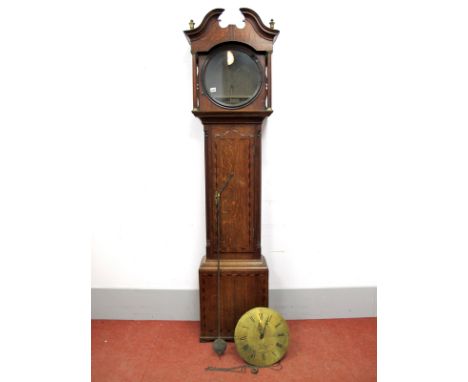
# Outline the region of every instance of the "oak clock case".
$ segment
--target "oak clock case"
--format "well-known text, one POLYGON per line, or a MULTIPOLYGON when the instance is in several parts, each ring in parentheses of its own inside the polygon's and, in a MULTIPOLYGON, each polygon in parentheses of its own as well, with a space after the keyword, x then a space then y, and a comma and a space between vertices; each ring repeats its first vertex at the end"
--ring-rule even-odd
POLYGON ((205 163, 206 251, 199 268, 200 314, 200 341, 210 341, 220 338, 233 341, 236 323, 246 311, 259 306, 268 307, 268 269, 266 261, 261 252, 261 136, 264 119, 272 113, 271 102, 271 64, 273 45, 279 31, 265 25, 254 11, 247 8, 241 8, 245 24, 243 29, 231 24, 224 28, 219 25, 219 18, 224 9, 214 9, 207 14, 198 27, 184 31, 191 46, 193 87, 193 113, 203 123, 205 163), (219 284, 218 279, 218 254, 219 258, 219 284), (219 222, 216 212, 219 207, 219 222), (222 195, 219 191, 223 186, 222 195))

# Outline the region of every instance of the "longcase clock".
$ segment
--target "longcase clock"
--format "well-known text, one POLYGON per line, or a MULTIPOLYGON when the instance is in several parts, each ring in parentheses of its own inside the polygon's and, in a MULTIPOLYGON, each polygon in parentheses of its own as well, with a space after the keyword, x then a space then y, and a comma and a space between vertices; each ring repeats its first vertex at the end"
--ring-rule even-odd
POLYGON ((231 24, 224 28, 219 25, 219 17, 224 9, 215 9, 209 12, 196 29, 191 21, 191 28, 184 32, 191 46, 193 73, 193 114, 200 119, 204 127, 205 147, 206 233, 206 255, 202 258, 199 270, 201 341, 210 341, 218 337, 232 341, 237 321, 248 310, 257 306, 268 306, 268 267, 261 251, 261 136, 264 119, 272 113, 271 102, 271 64, 273 44, 279 33, 272 21, 269 28, 252 9, 241 8, 245 24, 243 29, 231 24))

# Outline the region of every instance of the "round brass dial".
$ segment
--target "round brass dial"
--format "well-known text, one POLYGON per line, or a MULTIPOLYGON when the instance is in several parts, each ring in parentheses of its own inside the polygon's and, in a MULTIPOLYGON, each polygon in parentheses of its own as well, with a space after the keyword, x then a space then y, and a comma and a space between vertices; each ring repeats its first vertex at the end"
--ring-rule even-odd
POLYGON ((274 364, 281 360, 286 353, 289 342, 289 330, 286 322, 280 314, 272 309, 264 307, 256 307, 246 312, 239 320, 235 329, 234 338, 237 350, 240 356, 248 363, 255 366, 269 366, 274 364))

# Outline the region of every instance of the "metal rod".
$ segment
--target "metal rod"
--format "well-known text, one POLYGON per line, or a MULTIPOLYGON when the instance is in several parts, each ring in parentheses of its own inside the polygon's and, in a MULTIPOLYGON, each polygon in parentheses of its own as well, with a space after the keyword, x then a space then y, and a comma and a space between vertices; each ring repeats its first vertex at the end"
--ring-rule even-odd
POLYGON ((219 339, 221 336, 220 323, 221 313, 220 306, 221 294, 220 289, 221 283, 220 256, 220 213, 221 195, 224 191, 233 177, 234 173, 231 173, 226 180, 221 188, 215 194, 216 211, 217 229, 217 334, 219 339))

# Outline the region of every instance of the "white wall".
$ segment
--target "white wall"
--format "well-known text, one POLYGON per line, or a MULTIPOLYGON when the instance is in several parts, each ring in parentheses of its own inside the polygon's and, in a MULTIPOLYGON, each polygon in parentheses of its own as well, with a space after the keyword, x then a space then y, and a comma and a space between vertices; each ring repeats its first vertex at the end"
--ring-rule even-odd
MULTIPOLYGON (((387 14, 391 9, 383 9, 369 17, 368 9, 373 2, 337 2, 310 5, 304 13, 282 2, 252 1, 247 5, 256 10, 266 23, 272 16, 281 32, 275 45, 273 67, 273 114, 268 120, 263 140, 263 173, 262 222, 263 252, 270 264, 270 288, 306 288, 332 286, 377 285, 378 279, 377 262, 405 259, 403 255, 446 244, 446 224, 456 212, 434 202, 434 197, 445 191, 461 192, 456 164, 465 154, 461 140, 453 141, 463 121, 451 120, 451 113, 463 100, 450 98, 450 83, 433 76, 433 70, 449 59, 460 65, 458 52, 450 50, 450 42, 437 40, 438 30, 427 22, 410 36, 404 34, 413 27, 411 17, 417 9, 407 9, 409 15, 387 14), (446 57, 439 59, 437 49, 446 57)), ((102 31, 90 45, 93 89, 87 95, 96 127, 89 158, 93 165, 92 224, 92 287, 197 289, 197 268, 204 251, 203 144, 202 125, 191 113, 191 65, 190 48, 182 33, 191 17, 199 24, 205 13, 215 7, 229 8, 222 24, 240 23, 239 2, 188 2, 121 4, 96 10, 95 22, 102 24, 102 31)), ((466 209, 466 201, 458 207, 466 209)))
MULTIPOLYGON (((413 283, 415 275, 433 265, 439 273, 442 259, 468 252, 461 238, 467 232, 466 140, 468 88, 464 14, 453 2, 437 3, 399 2, 386 5, 368 1, 348 2, 344 1, 295 3, 261 1, 151 2, 94 2, 64 5, 60 2, 32 3, 26 7, 2 5, 1 50, 8 59, 1 60, 2 122, 0 149, 2 172, 2 232, 8 244, 9 261, 17 262, 26 280, 35 278, 35 269, 60 265, 84 268, 74 259, 91 254, 91 286, 97 288, 197 289, 197 268, 204 251, 203 143, 201 123, 191 114, 191 50, 182 32, 191 17, 199 24, 206 12, 216 7, 228 8, 222 24, 239 22, 238 7, 247 5, 258 12, 266 24, 273 17, 280 32, 274 51, 273 115, 268 119, 263 138, 263 252, 269 262, 271 288, 384 285, 395 276, 413 283), (58 253, 49 260, 36 254, 41 246, 41 253, 58 253), (34 254, 24 269, 22 253, 34 254)), ((70 274, 63 272, 58 276, 66 281, 70 274)))

